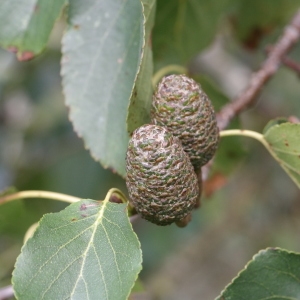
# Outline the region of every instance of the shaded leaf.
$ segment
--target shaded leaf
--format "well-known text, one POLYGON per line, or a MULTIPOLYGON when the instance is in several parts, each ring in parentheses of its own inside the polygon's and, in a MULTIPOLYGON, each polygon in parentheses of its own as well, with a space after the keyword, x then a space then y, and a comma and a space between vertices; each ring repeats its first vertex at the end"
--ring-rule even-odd
POLYGON ((7 203, 0 206, 0 235, 12 235, 20 237, 23 237, 28 227, 33 223, 39 220, 41 216, 38 211, 34 211, 29 209, 26 205, 24 200, 19 200, 13 201, 7 203))
POLYGON ((286 122, 282 124, 273 126, 268 130, 264 134, 264 138, 268 144, 268 149, 272 155, 297 185, 300 188, 300 129, 300 124, 294 124, 286 122))
POLYGON ((12 0, 1 1, 0 12, 0 45, 13 52, 16 52, 19 60, 27 60, 32 58, 43 50, 47 42, 55 21, 58 17, 63 7, 66 3, 66 0, 55 0, 51 1, 45 0, 30 0, 26 1, 12 0))
POLYGON ((143 56, 139 71, 137 77, 135 85, 131 96, 130 103, 128 108, 127 125, 127 129, 130 134, 137 128, 146 123, 150 123, 150 111, 152 100, 152 96, 153 92, 152 85, 153 63, 151 41, 151 36, 150 36, 154 22, 155 12, 155 0, 142 0, 143 8, 143 12, 145 25, 144 37, 143 56))
POLYGON ((299 7, 299 1, 295 0, 267 0, 263 1, 257 0, 252 1, 237 1, 237 9, 235 21, 235 27, 238 38, 242 40, 247 47, 251 49, 255 49, 259 45, 261 38, 268 34, 275 29, 279 27, 285 26, 290 19, 299 7))
POLYGON ((143 21, 142 6, 140 1, 132 0, 125 1, 119 0, 113 1, 95 0, 85 1, 75 0, 70 2, 68 24, 68 29, 63 39, 63 54, 62 65, 63 87, 66 99, 66 103, 70 108, 70 118, 78 135, 83 138, 86 147, 90 150, 93 157, 102 163, 103 167, 109 167, 125 177, 125 157, 129 137, 126 130, 126 123, 127 109, 141 60, 143 41, 143 21))
POLYGON ((219 22, 220 18, 230 1, 219 1, 215 0, 211 1, 199 0, 173 1, 169 0, 157 0, 157 7, 156 21, 153 33, 153 48, 155 61, 157 61, 159 67, 172 63, 185 64, 195 55, 209 45, 212 41, 215 35, 219 22))
POLYGON ((299 299, 300 291, 300 255, 297 253, 293 253, 278 248, 274 249, 268 249, 260 251, 248 264, 244 270, 230 283, 216 300, 259 300, 272 299, 276 300, 287 299, 294 300, 299 299))
POLYGON ((89 200, 83 200, 70 205, 64 210, 58 213, 48 214, 43 217, 34 235, 24 246, 20 255, 17 260, 13 277, 14 290, 19 299, 83 299, 103 299, 122 300, 127 298, 141 268, 141 253, 139 241, 133 231, 127 215, 126 204, 110 203, 107 198, 104 202, 89 200))

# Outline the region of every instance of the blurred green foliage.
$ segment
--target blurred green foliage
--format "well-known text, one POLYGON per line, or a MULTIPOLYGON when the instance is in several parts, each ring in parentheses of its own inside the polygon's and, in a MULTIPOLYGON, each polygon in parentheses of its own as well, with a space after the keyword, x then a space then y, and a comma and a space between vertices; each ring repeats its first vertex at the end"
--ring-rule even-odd
MULTIPOLYGON (((134 228, 142 243, 144 266, 141 276, 147 287, 157 299, 213 299, 220 291, 257 251, 268 246, 279 246, 300 252, 300 241, 297 237, 299 232, 300 196, 299 190, 267 153, 256 141, 231 137, 223 139, 217 155, 218 172, 225 176, 226 184, 221 190, 216 191, 210 199, 203 197, 201 209, 193 213, 193 221, 183 230, 174 226, 158 227, 142 220, 135 221, 134 228)), ((53 31, 46 51, 33 61, 21 63, 17 61, 12 53, 0 50, 0 190, 13 185, 19 190, 38 189, 54 191, 92 199, 103 199, 108 189, 115 186, 126 192, 124 180, 109 170, 105 170, 91 158, 82 141, 76 136, 68 119, 68 110, 64 105, 60 73, 60 42, 65 21, 60 20, 53 31)), ((265 56, 265 46, 276 41, 286 24, 295 12, 300 2, 291 0, 261 1, 230 0, 226 1, 175 1, 158 0, 155 26, 152 37, 155 69, 170 63, 186 64, 198 73, 207 75, 210 80, 199 80, 209 93, 222 104, 230 98, 222 88, 225 81, 236 95, 242 88, 235 90, 230 85, 230 76, 245 77, 243 70, 250 72, 257 69, 265 56), (205 52, 214 52, 216 47, 225 58, 230 57, 231 69, 222 80, 218 75, 218 70, 213 69, 214 55, 210 58, 201 55, 205 52), (217 82, 220 87, 212 89, 217 82)), ((66 205, 42 199, 11 202, 0 207, 0 287, 9 284, 15 260, 20 251, 24 234, 29 226, 36 221, 45 213, 61 210, 66 205)), ((299 96, 300 92, 299 78, 290 70, 283 67, 265 88, 255 107, 241 114, 240 123, 235 121, 234 126, 261 131, 270 119, 278 117, 300 116, 299 96)), ((290 54, 293 59, 299 58, 300 48, 299 44, 290 54)), ((220 70, 224 68, 222 64, 217 66, 220 70)))

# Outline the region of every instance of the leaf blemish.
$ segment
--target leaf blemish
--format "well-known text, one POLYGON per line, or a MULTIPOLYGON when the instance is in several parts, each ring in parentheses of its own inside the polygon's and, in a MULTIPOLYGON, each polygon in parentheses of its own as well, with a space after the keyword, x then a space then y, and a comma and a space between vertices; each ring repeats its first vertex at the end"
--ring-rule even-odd
POLYGON ((85 214, 81 214, 81 218, 82 217, 84 218, 88 216, 85 214))
POLYGON ((80 27, 80 25, 76 24, 72 27, 76 30, 78 30, 80 27))
POLYGON ((80 207, 81 212, 82 210, 86 210, 87 207, 86 204, 82 204, 80 207))
POLYGON ((71 220, 72 222, 78 220, 76 218, 72 218, 71 220))

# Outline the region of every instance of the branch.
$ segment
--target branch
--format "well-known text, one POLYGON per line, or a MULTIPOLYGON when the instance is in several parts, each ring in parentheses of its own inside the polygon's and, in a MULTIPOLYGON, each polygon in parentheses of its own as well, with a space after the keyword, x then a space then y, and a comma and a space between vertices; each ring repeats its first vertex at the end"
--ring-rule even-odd
POLYGON ((14 292, 12 286, 10 285, 2 288, 0 288, 0 300, 3 300, 8 299, 14 296, 14 292))
POLYGON ((217 115, 218 125, 221 131, 226 128, 231 120, 238 114, 245 109, 255 103, 255 100, 262 88, 277 71, 283 58, 291 49, 298 41, 300 37, 300 10, 298 10, 296 14, 293 18, 290 24, 284 30, 283 34, 278 41, 273 47, 259 71, 253 74, 251 78, 248 86, 235 100, 228 104, 223 107, 217 115))
POLYGON ((300 75, 300 63, 297 62, 287 57, 283 57, 282 59, 282 63, 287 67, 296 72, 299 77, 300 75))

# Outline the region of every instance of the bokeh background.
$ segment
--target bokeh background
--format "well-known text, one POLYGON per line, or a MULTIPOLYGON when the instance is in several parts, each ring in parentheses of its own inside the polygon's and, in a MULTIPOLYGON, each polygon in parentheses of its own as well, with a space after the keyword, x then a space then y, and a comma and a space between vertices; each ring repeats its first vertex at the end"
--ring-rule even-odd
MULTIPOLYGON (((206 183, 201 208, 193 213, 193 220, 185 229, 174 226, 160 227, 140 219, 136 220, 133 225, 142 245, 144 264, 140 277, 147 291, 140 299, 180 300, 214 299, 231 280, 259 250, 268 247, 280 247, 293 251, 300 251, 300 192, 292 181, 257 141, 241 137, 227 137, 222 140, 216 159, 219 165, 206 183)), ((60 72, 60 43, 65 24, 63 18, 56 23, 47 48, 41 56, 29 62, 19 63, 12 53, 0 49, 0 191, 13 186, 19 190, 46 190, 68 194, 84 198, 103 199, 109 188, 116 187, 126 192, 124 180, 109 170, 104 170, 99 163, 94 161, 72 128, 62 92, 60 72)), ((248 1, 234 1, 226 13, 220 13, 217 34, 201 52, 190 60, 188 67, 193 73, 203 76, 218 88, 219 97, 235 98, 247 84, 252 72, 258 69, 266 55, 266 47, 277 40, 285 25, 296 10, 299 1, 264 1, 264 5, 246 3, 248 1)), ((30 225, 40 219, 43 214, 63 209, 65 204, 43 199, 27 199, 13 202, 0 206, 0 288, 10 284, 13 267, 22 245, 24 235, 30 225)), ((269 120, 278 117, 300 116, 300 87, 298 74, 282 66, 262 92, 255 106, 243 113, 232 126, 261 132, 269 120)), ((288 56, 300 62, 300 42, 288 56)), ((157 59, 156 70, 162 63, 157 59)))

